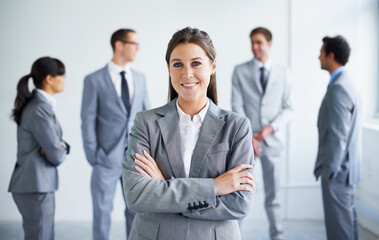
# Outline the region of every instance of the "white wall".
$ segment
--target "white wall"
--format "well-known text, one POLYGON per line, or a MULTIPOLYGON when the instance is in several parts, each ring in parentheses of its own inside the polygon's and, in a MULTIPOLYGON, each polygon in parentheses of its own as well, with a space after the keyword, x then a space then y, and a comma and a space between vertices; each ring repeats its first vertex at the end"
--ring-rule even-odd
MULTIPOLYGON (((323 219, 320 189, 312 175, 317 147, 316 120, 319 106, 326 89, 329 75, 320 69, 318 58, 323 36, 341 34, 347 38, 353 50, 350 62, 347 66, 355 79, 364 71, 367 78, 360 81, 360 90, 372 89, 372 76, 376 65, 372 61, 366 65, 362 64, 360 52, 370 52, 371 46, 377 44, 373 39, 358 34, 372 35, 366 25, 378 27, 365 15, 359 12, 368 4, 373 4, 376 0, 342 0, 326 1, 281 0, 263 1, 254 0, 226 1, 176 1, 172 0, 160 1, 123 1, 119 0, 95 1, 3 0, 0 4, 0 94, 1 98, 0 107, 0 203, 0 220, 21 219, 7 188, 16 157, 16 125, 9 118, 16 91, 16 85, 19 78, 30 71, 31 63, 40 56, 47 55, 61 59, 66 64, 67 78, 65 92, 58 95, 57 115, 64 131, 64 138, 72 145, 72 152, 66 161, 59 167, 60 187, 56 195, 56 220, 90 220, 92 216, 89 185, 91 170, 85 159, 81 141, 80 126, 80 108, 83 77, 88 73, 105 65, 111 57, 110 36, 117 28, 130 27, 137 30, 141 45, 140 51, 133 66, 147 75, 150 99, 154 107, 166 103, 167 77, 164 56, 168 41, 176 30, 186 26, 198 27, 208 32, 213 39, 218 55, 217 75, 220 106, 230 110, 230 79, 234 65, 252 58, 248 36, 251 29, 257 26, 266 26, 273 31, 273 44, 272 55, 275 61, 292 67, 296 113, 292 122, 288 158, 283 164, 282 183, 283 187, 284 216, 291 219, 323 219)), ((258 190, 251 213, 254 219, 264 219, 260 165, 256 167, 258 190)), ((120 188, 116 196, 113 219, 123 219, 123 202, 120 188)), ((362 104, 367 108, 365 116, 371 116, 373 105, 362 104)), ((375 97, 376 92, 369 91, 370 98, 363 98, 365 102, 375 97)))

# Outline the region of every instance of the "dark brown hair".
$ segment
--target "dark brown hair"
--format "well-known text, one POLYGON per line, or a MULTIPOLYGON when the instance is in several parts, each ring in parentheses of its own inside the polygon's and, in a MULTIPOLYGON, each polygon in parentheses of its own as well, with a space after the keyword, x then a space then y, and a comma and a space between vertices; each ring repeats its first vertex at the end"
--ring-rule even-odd
POLYGON ((17 95, 14 102, 14 108, 12 109, 12 113, 11 118, 19 125, 20 123, 22 112, 24 108, 34 95, 36 91, 30 92, 28 86, 28 82, 29 78, 32 78, 34 83, 35 87, 41 89, 43 86, 43 82, 48 75, 50 75, 53 77, 60 75, 65 75, 65 67, 63 63, 59 60, 54 58, 46 57, 41 57, 34 62, 31 69, 31 73, 22 77, 19 81, 17 85, 17 95))
POLYGON ((334 57, 335 61, 342 65, 344 65, 348 62, 351 50, 349 45, 345 38, 343 36, 339 35, 335 37, 331 37, 325 36, 322 40, 325 45, 325 52, 327 56, 331 53, 334 53, 334 57))
POLYGON ((136 31, 132 29, 120 29, 118 30, 112 34, 111 39, 111 45, 114 53, 115 49, 115 45, 116 41, 119 41, 124 42, 128 41, 128 35, 130 32, 135 33, 136 31))
MULTIPOLYGON (((192 43, 197 45, 203 49, 208 57, 212 63, 216 58, 216 52, 212 41, 207 33, 196 28, 186 27, 176 32, 172 37, 168 45, 165 58, 168 65, 170 60, 170 56, 172 52, 176 46, 183 43, 187 44, 188 43, 192 43)), ((217 96, 216 73, 215 73, 210 76, 210 82, 208 86, 207 93, 207 97, 211 99, 217 106, 218 103, 217 96)), ((171 83, 171 79, 169 76, 169 85, 168 100, 170 101, 178 97, 178 94, 173 87, 171 83)))
POLYGON ((266 28, 262 27, 258 27, 254 29, 253 29, 250 34, 250 38, 254 35, 259 33, 263 34, 268 42, 271 41, 272 41, 272 33, 266 28))

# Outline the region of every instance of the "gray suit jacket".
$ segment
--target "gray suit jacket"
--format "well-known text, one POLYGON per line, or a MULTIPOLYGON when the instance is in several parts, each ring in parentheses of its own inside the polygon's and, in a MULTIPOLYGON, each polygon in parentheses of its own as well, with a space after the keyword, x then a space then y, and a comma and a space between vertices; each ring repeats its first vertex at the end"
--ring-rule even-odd
POLYGON ((200 134, 193 153, 189 176, 187 179, 181 157, 181 139, 175 99, 165 106, 137 114, 129 139, 129 146, 123 166, 123 172, 124 190, 128 206, 138 212, 134 221, 130 237, 132 239, 239 239, 240 235, 237 220, 247 216, 250 199, 252 194, 244 191, 232 193, 221 197, 215 197, 214 178, 241 163, 247 163, 252 164, 254 156, 251 141, 251 132, 249 120, 234 113, 222 110, 210 101, 210 105, 201 128, 200 134), (134 156, 136 152, 142 154, 142 150, 148 151, 156 161, 166 180, 148 179, 134 170, 134 156))
POLYGON ((145 78, 143 74, 132 69, 134 91, 130 113, 128 113, 122 100, 118 95, 110 76, 107 66, 97 71, 86 76, 84 82, 81 111, 82 129, 82 136, 85 153, 88 161, 90 165, 99 164, 111 168, 121 168, 127 142, 127 140, 136 112, 145 110, 149 108, 145 78))
POLYGON ((316 163, 314 173, 317 179, 320 176, 327 180, 336 179, 341 182, 351 185, 360 181, 361 177, 361 160, 362 156, 361 149, 361 131, 359 111, 360 112, 359 100, 345 70, 336 77, 333 82, 329 85, 319 111, 318 121, 319 145, 316 163))
POLYGON ((275 131, 264 141, 269 147, 282 149, 286 139, 286 131, 283 130, 293 114, 292 93, 291 83, 288 69, 277 64, 272 64, 265 92, 263 92, 259 79, 255 79, 257 75, 254 61, 251 60, 235 67, 232 79, 232 110, 247 117, 251 122, 253 133, 255 133, 264 127, 271 124, 275 131))
POLYGON ((17 156, 17 161, 11 179, 8 192, 17 193, 40 193, 53 192, 58 189, 58 177, 57 166, 62 163, 66 156, 67 150, 62 148, 60 143, 62 141, 62 130, 53 110, 43 95, 36 91, 33 97, 23 110, 20 123, 17 128, 17 139, 18 143, 17 156), (46 152, 43 156, 40 152, 41 148, 46 152))

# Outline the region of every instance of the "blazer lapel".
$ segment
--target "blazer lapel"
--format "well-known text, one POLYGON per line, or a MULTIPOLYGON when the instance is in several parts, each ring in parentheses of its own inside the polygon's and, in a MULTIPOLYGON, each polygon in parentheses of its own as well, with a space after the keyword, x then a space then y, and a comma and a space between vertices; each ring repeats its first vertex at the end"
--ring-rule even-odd
MULTIPOLYGON (((51 107, 51 110, 50 110, 53 116, 54 124, 55 129, 53 129, 57 131, 56 132, 61 139, 62 135, 62 130, 59 122, 57 118, 56 117, 54 110, 51 107)), ((38 101, 44 102, 50 105, 50 104, 42 94, 37 91, 36 90, 35 97, 39 98, 38 99, 38 101)))
POLYGON ((156 113, 163 116, 163 117, 157 120, 159 126, 170 164, 176 178, 185 178, 186 176, 184 165, 181 155, 182 155, 182 149, 181 142, 182 144, 180 133, 179 124, 179 120, 176 108, 176 100, 177 99, 173 100, 163 108, 158 109, 156 113))
POLYGON ((112 96, 115 100, 123 112, 126 114, 126 112, 127 112, 124 104, 121 99, 118 95, 115 87, 112 81, 110 74, 108 70, 108 65, 106 65, 103 69, 103 73, 107 88, 111 91, 111 94, 112 96))
POLYGON ((192 156, 189 177, 198 177, 206 156, 216 137, 219 133, 224 124, 224 121, 220 119, 218 112, 218 107, 210 100, 210 105, 201 128, 199 137, 198 139, 192 156))
POLYGON ((261 85, 259 81, 260 80, 256 78, 257 75, 256 68, 255 64, 253 60, 251 60, 248 65, 249 73, 250 71, 251 80, 253 87, 255 87, 261 95, 263 94, 263 90, 261 85))

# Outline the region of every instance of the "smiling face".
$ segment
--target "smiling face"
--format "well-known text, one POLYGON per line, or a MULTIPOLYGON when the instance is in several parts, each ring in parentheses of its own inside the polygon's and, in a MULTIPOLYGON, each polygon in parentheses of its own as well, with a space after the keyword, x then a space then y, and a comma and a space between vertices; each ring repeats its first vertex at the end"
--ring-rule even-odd
POLYGON ((267 40, 264 34, 262 33, 257 33, 251 36, 251 47, 255 58, 262 62, 265 62, 269 57, 269 53, 271 48, 272 42, 267 40))
POLYGON ((210 82, 210 76, 215 72, 216 64, 215 60, 212 62, 201 47, 193 43, 183 43, 176 46, 170 55, 170 59, 168 65, 168 69, 171 80, 171 83, 173 87, 178 94, 178 99, 179 105, 186 104, 200 104, 201 106, 205 105, 207 98, 207 89, 210 82))

